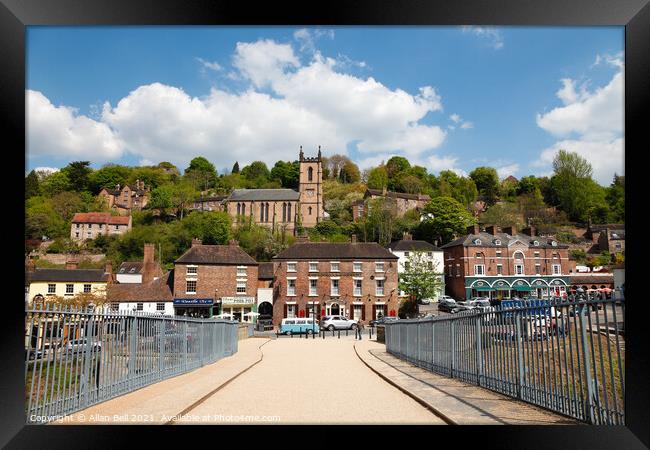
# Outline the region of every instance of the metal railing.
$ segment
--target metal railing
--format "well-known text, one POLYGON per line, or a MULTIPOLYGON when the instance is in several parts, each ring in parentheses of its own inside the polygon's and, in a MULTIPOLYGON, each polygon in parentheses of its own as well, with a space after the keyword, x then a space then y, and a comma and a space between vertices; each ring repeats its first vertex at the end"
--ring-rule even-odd
POLYGON ((159 381, 187 372, 236 353, 238 348, 238 323, 219 319, 202 319, 141 313, 105 312, 47 305, 44 309, 26 309, 25 358, 25 406, 27 423, 45 423, 97 403, 105 401, 159 381))
POLYGON ((495 307, 430 318, 401 320, 386 324, 386 347, 388 352, 415 365, 443 375, 460 379, 591 424, 624 425, 624 392, 625 353, 624 300, 555 300, 524 302, 512 307, 495 307))

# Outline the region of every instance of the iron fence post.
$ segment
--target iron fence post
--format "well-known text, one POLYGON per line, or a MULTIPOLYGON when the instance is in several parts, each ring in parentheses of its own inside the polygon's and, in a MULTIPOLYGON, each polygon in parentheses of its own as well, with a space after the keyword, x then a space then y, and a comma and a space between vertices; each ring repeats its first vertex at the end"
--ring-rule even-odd
POLYGON ((130 344, 130 349, 128 366, 129 378, 132 378, 132 376, 135 372, 136 347, 137 329, 137 317, 133 317, 131 329, 130 344))
POLYGON ((165 320, 163 316, 161 323, 159 342, 159 378, 163 377, 164 363, 164 359, 165 341, 164 343, 165 335, 165 320))
POLYGON ((451 352, 450 367, 450 375, 453 379, 454 374, 455 362, 455 347, 454 336, 455 324, 453 320, 451 320, 450 325, 450 348, 451 352))
POLYGON ((515 336, 517 348, 517 358, 518 380, 518 397, 523 400, 524 376, 523 349, 521 327, 521 316, 516 312, 514 317, 516 330, 516 336, 515 336))
POLYGON ((481 317, 480 315, 476 317, 476 352, 477 376, 477 381, 479 386, 483 385, 482 384, 483 370, 483 357, 482 353, 481 330, 481 317))
MULTIPOLYGON (((594 424, 595 420, 592 402, 593 394, 592 376, 591 372, 589 352, 585 327, 585 320, 581 310, 579 311, 580 329, 580 335, 583 351, 583 362, 585 375, 587 394, 585 401, 585 416, 589 422, 589 423, 594 424)), ((587 313, 589 313, 589 307, 586 303, 583 307, 587 308, 587 313)))

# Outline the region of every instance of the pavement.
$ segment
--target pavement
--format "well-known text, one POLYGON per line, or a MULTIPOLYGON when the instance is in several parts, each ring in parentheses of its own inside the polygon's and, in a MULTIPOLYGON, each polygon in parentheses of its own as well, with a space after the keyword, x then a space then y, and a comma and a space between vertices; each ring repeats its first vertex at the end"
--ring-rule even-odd
POLYGON ((465 425, 558 425, 577 424, 576 421, 486 389, 454 379, 435 374, 406 362, 387 353, 384 344, 366 339, 355 343, 355 349, 359 358, 377 374, 432 411, 448 424, 465 425))

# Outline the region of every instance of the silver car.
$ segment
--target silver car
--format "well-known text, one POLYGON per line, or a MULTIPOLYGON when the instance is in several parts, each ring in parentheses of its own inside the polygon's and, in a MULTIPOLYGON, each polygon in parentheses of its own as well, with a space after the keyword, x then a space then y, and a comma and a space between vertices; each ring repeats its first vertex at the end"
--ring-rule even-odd
POLYGON ((332 316, 324 316, 321 322, 321 328, 331 331, 337 329, 348 329, 353 330, 357 328, 357 324, 356 321, 346 318, 348 317, 337 315, 332 316))

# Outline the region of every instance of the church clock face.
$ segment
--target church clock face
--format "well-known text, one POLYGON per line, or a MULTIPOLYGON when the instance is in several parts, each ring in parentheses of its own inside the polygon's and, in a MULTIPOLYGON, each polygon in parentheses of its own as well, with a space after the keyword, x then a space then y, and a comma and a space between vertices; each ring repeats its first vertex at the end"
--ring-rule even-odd
POLYGON ((313 197, 314 195, 314 191, 313 189, 310 189, 306 190, 306 195, 309 197, 313 197))

